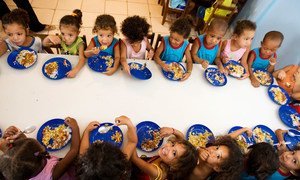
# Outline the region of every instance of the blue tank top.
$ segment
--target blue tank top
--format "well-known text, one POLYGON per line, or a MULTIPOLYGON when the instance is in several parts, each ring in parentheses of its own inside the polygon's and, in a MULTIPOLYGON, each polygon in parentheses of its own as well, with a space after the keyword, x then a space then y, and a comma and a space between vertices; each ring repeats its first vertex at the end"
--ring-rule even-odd
POLYGON ((218 44, 215 46, 211 48, 210 49, 205 47, 204 41, 205 35, 201 35, 195 40, 199 41, 199 43, 200 47, 197 53, 198 57, 202 59, 206 60, 210 63, 208 64, 212 64, 214 61, 216 59, 219 48, 219 44, 218 44))
MULTIPOLYGON (((111 44, 110 43, 110 47, 109 45, 105 50, 101 50, 102 52, 106 52, 113 56, 114 58, 114 48, 116 44, 117 42, 118 44, 118 40, 115 38, 113 38, 113 40, 111 44)), ((95 43, 96 48, 97 47, 100 47, 101 45, 99 41, 98 42, 98 37, 96 36, 94 36, 93 39, 95 43)))
MULTIPOLYGON (((269 58, 267 58, 265 59, 260 56, 260 48, 256 48, 252 50, 251 53, 255 53, 255 58, 252 65, 253 66, 251 67, 256 69, 257 68, 267 70, 268 66, 269 68, 270 63, 269 58)), ((273 56, 276 57, 276 53, 275 52, 273 56)))
MULTIPOLYGON (((289 174, 282 174, 278 171, 280 170, 275 171, 272 175, 271 175, 267 177, 267 180, 283 180, 289 177, 291 175, 289 174)), ((244 171, 241 175, 241 180, 256 180, 255 176, 251 176, 249 175, 244 171)))
POLYGON ((169 40, 169 36, 168 36, 163 37, 163 38, 165 45, 164 50, 161 55, 160 57, 163 61, 180 62, 181 62, 185 53, 185 51, 189 43, 187 40, 184 40, 184 41, 181 46, 177 47, 178 48, 173 48, 170 44, 169 40))

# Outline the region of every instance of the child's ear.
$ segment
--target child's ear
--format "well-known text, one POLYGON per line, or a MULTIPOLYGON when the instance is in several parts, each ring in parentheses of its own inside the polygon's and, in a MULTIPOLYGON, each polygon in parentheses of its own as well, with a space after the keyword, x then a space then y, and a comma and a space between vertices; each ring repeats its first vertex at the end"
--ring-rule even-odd
POLYGON ((26 33, 28 36, 29 32, 29 28, 26 28, 26 33))

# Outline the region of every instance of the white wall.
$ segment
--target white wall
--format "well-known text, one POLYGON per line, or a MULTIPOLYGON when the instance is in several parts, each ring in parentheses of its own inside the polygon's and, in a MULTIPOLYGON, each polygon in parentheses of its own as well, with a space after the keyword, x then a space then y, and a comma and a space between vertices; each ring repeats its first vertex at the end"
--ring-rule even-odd
POLYGON ((281 47, 277 52, 278 56, 278 62, 275 69, 281 68, 287 65, 292 64, 300 64, 300 51, 299 53, 300 45, 300 13, 299 9, 300 5, 300 0, 248 0, 242 11, 239 14, 235 21, 239 19, 248 19, 254 21, 257 25, 257 29, 254 41, 253 40, 252 48, 260 46, 260 43, 264 36, 268 31, 275 30, 279 31, 283 33, 285 38, 281 47))

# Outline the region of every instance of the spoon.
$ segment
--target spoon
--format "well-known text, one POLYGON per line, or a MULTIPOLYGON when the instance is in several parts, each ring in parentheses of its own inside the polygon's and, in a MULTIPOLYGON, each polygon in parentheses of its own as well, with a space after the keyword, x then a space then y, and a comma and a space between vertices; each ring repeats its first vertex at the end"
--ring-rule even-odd
POLYGON ((289 136, 294 137, 300 136, 300 135, 296 135, 296 134, 290 131, 287 132, 289 136))
POLYGON ((98 128, 98 132, 101 134, 104 134, 111 130, 112 130, 113 126, 117 126, 114 124, 113 125, 107 126, 102 126, 98 128))
MULTIPOLYGON (((287 145, 292 143, 290 142, 286 142, 284 143, 283 144, 287 145)), ((273 144, 273 146, 276 146, 280 144, 281 143, 277 143, 273 144)))
POLYGON ((36 126, 29 126, 27 127, 22 131, 19 133, 24 134, 22 133, 27 134, 32 133, 34 130, 35 132, 36 126))

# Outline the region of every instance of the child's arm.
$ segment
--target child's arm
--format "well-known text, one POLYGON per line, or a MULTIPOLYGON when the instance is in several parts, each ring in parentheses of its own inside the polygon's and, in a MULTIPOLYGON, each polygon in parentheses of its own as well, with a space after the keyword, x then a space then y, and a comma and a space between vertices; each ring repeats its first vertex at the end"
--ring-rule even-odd
MULTIPOLYGON (((300 100, 300 92, 294 92, 296 93, 293 92, 291 96, 292 98, 296 100, 300 100)), ((299 127, 298 128, 299 130, 299 127)))
POLYGON ((120 116, 115 119, 115 121, 118 125, 126 125, 127 127, 127 144, 125 144, 122 150, 125 155, 126 153, 127 159, 130 159, 132 155, 133 151, 135 151, 138 140, 136 132, 136 130, 135 126, 134 126, 129 118, 125 116, 120 116))
POLYGON ((122 39, 120 42, 120 49, 121 53, 120 53, 121 55, 120 62, 126 72, 130 75, 130 68, 127 62, 127 48, 124 42, 123 41, 122 39))
POLYGON ((245 73, 242 77, 242 78, 239 79, 247 79, 245 78, 249 77, 249 71, 247 61, 250 50, 249 46, 243 55, 241 59, 241 64, 245 69, 246 72, 245 73))
POLYGON ((255 55, 256 56, 254 52, 252 51, 251 51, 248 58, 248 65, 250 77, 249 76, 252 86, 255 87, 259 87, 260 85, 259 81, 257 79, 254 75, 252 69, 252 65, 255 59, 255 55))
POLYGON ((7 52, 8 49, 6 44, 4 40, 0 40, 0 57, 7 52))
POLYGON ((278 139, 279 143, 278 147, 277 145, 279 153, 279 154, 283 153, 283 152, 288 150, 285 144, 284 145, 285 141, 283 136, 286 132, 287 134, 287 130, 277 129, 275 132, 276 135, 278 139))
POLYGON ((228 71, 225 69, 221 60, 221 51, 222 53, 221 47, 223 43, 224 42, 222 42, 219 49, 218 50, 217 55, 215 60, 215 64, 216 64, 218 68, 221 73, 228 74, 228 71))
POLYGON ((252 136, 252 130, 251 129, 247 127, 243 127, 243 128, 237 130, 229 134, 229 136, 233 139, 235 139, 240 135, 244 133, 246 133, 249 137, 252 136))
POLYGON ((160 136, 161 138, 168 137, 171 135, 173 135, 178 139, 184 139, 184 134, 178 130, 170 127, 162 127, 160 130, 160 136))
POLYGON ((188 46, 185 51, 185 54, 187 62, 186 64, 187 66, 187 71, 183 76, 182 80, 180 81, 183 81, 187 79, 188 79, 188 78, 191 74, 193 66, 193 64, 189 48, 188 47, 190 46, 188 46))
POLYGON ((152 59, 154 55, 154 49, 149 42, 147 38, 146 45, 146 49, 148 52, 148 54, 146 58, 148 59, 152 59))
POLYGON ((61 44, 61 40, 59 36, 53 35, 48 35, 43 41, 42 45, 45 47, 48 47, 52 45, 61 44))
POLYGON ((71 71, 67 72, 67 76, 68 78, 72 78, 76 76, 76 75, 82 68, 85 64, 84 49, 84 43, 81 43, 79 46, 79 60, 77 64, 71 71))
POLYGON ((195 63, 201 64, 201 65, 205 70, 208 67, 209 63, 209 62, 205 60, 200 58, 199 56, 198 58, 198 51, 200 47, 199 40, 199 38, 196 38, 194 41, 194 42, 191 49, 191 54, 192 58, 195 63))
POLYGON ((80 155, 86 154, 85 153, 89 147, 90 143, 89 138, 91 130, 92 131, 98 127, 99 126, 99 122, 95 121, 92 122, 91 121, 84 131, 81 141, 80 145, 79 154, 80 155))
POLYGON ((95 42, 94 44, 93 40, 92 38, 89 44, 84 52, 84 56, 87 57, 87 58, 97 54, 99 54, 100 50, 100 47, 95 47, 95 42))
POLYGON ((221 43, 220 50, 220 57, 219 55, 222 64, 228 63, 227 62, 231 59, 228 58, 226 54, 223 53, 225 48, 227 44, 227 40, 225 40, 221 43))
POLYGON ((164 41, 162 40, 159 46, 155 52, 154 57, 155 62, 162 67, 165 71, 169 71, 170 70, 169 66, 162 61, 160 57, 160 56, 162 53, 164 49, 164 41))
POLYGON ((107 68, 107 71, 103 74, 109 75, 109 76, 115 73, 117 70, 119 66, 120 62, 120 50, 119 43, 117 43, 114 48, 114 63, 113 67, 109 68, 107 68))
POLYGON ((68 117, 65 119, 65 123, 72 129, 72 135, 71 146, 69 151, 64 158, 57 163, 53 169, 52 178, 54 179, 58 179, 63 175, 73 162, 76 157, 77 157, 79 149, 80 141, 79 128, 77 123, 75 119, 68 117))
POLYGON ((272 73, 274 74, 272 74, 274 78, 277 78, 281 80, 285 79, 286 75, 286 74, 289 70, 293 68, 294 65, 288 65, 290 66, 285 66, 285 67, 274 72, 272 73))

